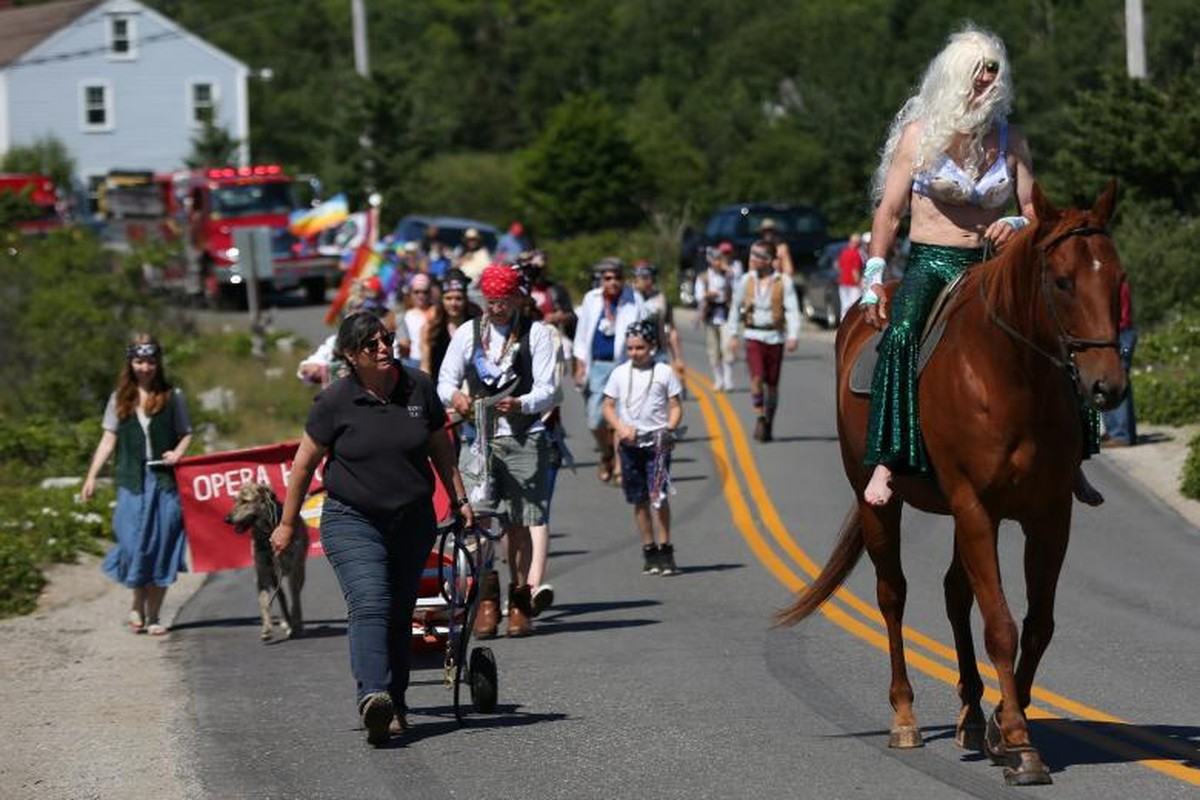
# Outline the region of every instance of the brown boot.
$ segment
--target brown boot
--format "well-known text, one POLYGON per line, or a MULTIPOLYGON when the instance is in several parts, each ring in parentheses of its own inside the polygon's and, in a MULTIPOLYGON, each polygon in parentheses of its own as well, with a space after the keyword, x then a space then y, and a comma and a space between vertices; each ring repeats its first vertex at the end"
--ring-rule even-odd
POLYGON ((510 584, 509 593, 508 622, 507 620, 506 636, 513 638, 528 636, 534 631, 531 620, 532 611, 531 604, 531 587, 527 585, 518 587, 514 584, 510 584))
POLYGON ((480 585, 480 595, 473 628, 473 636, 482 639, 489 639, 495 637, 497 633, 500 615, 500 583, 498 571, 489 571, 482 574, 480 585))

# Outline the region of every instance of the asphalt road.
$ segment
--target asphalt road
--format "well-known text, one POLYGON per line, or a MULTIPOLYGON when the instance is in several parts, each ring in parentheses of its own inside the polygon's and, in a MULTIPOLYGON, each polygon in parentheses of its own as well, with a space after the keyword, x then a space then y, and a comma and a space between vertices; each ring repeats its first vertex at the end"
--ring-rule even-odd
MULTIPOLYGON (((210 797, 463 798, 1011 797, 1018 791, 1054 798, 1195 798, 1200 784, 1197 591, 1200 532, 1098 457, 1086 469, 1109 500, 1100 510, 1078 507, 1057 605, 1057 632, 1040 670, 1031 717, 1034 741, 1053 770, 1054 786, 1028 790, 1006 789, 998 767, 953 745, 956 702, 950 632, 942 607, 941 579, 951 553, 949 520, 906 514, 904 556, 909 585, 909 661, 927 746, 917 751, 888 750, 887 649, 874 610, 874 577, 866 559, 825 613, 793 629, 772 628, 772 615, 828 553, 851 498, 841 470, 834 424, 832 334, 807 329, 799 351, 787 359, 775 443, 752 443, 748 393, 712 394, 697 334, 685 329, 687 354, 697 370, 684 411, 691 435, 675 452, 677 560, 684 573, 673 578, 643 577, 633 519, 618 490, 598 483, 578 397, 569 392, 564 409, 579 472, 561 474, 554 505, 551 575, 557 599, 531 639, 492 642, 499 666, 500 706, 496 715, 471 715, 463 728, 455 723, 437 656, 419 660, 409 698, 413 730, 402 742, 381 751, 367 747, 354 712, 342 600, 326 562, 312 561, 304 597, 310 635, 299 641, 259 644, 251 576, 241 571, 213 576, 178 616, 171 647, 188 685, 191 726, 181 733, 193 773, 210 797)), ((1005 527, 1000 551, 1009 602, 1018 619, 1024 610, 1019 529, 1005 527)), ((277 309, 274 322, 318 341, 320 308, 277 309)))

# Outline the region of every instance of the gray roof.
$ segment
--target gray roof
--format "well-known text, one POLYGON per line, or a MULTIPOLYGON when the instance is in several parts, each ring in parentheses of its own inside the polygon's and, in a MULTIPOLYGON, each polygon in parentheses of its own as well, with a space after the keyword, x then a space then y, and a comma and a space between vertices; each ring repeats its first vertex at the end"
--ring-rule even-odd
POLYGON ((0 67, 7 66, 56 32, 103 2, 103 0, 65 0, 57 2, 11 8, 0 8, 0 67))

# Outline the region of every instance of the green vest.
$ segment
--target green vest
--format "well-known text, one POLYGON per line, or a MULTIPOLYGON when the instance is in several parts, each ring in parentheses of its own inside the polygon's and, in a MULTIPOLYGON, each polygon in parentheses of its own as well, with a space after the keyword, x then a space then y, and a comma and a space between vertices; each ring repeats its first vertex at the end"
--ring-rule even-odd
MULTIPOLYGON (((137 494, 143 492, 143 478, 146 460, 146 445, 143 430, 136 413, 118 422, 115 475, 117 485, 137 494)), ((175 428, 175 394, 173 390, 168 400, 159 412, 150 418, 149 427, 151 450, 154 460, 161 459, 164 452, 178 445, 180 437, 175 428)), ((154 474, 160 488, 167 491, 175 491, 176 485, 173 470, 166 468, 154 468, 154 474)))

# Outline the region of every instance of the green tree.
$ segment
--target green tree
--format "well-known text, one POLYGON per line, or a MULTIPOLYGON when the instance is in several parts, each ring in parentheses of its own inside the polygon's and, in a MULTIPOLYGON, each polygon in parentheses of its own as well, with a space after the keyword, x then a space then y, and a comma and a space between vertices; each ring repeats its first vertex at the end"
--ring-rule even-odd
POLYGON ((518 194, 542 229, 551 235, 636 226, 643 218, 642 203, 648 195, 649 180, 641 162, 623 131, 616 110, 596 93, 570 97, 551 114, 546 129, 522 160, 518 173, 518 194))
POLYGON ((76 164, 64 143, 52 134, 35 140, 32 145, 20 145, 9 148, 0 160, 0 171, 6 172, 33 173, 45 175, 52 179, 58 188, 63 189, 71 186, 76 164))
POLYGON ((191 139, 192 154, 184 160, 189 168, 198 169, 224 166, 235 163, 241 142, 230 134, 228 130, 207 119, 203 123, 202 129, 191 139))

